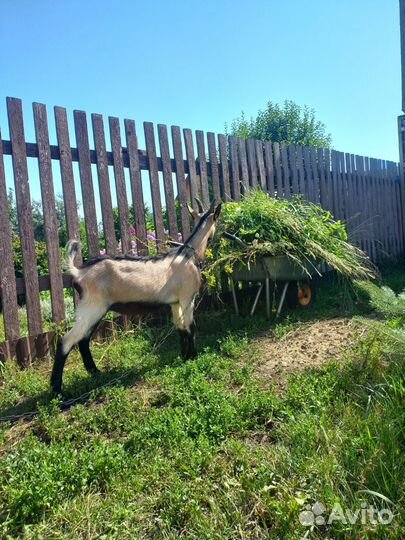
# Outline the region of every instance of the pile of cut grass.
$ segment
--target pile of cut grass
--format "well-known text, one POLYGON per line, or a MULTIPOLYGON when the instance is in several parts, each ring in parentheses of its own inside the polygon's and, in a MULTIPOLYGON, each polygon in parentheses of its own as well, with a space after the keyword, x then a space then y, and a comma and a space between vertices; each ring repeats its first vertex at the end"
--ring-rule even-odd
POLYGON ((209 255, 209 264, 205 271, 210 286, 215 286, 220 272, 232 273, 236 265, 249 264, 259 256, 286 255, 308 272, 308 267, 316 272, 318 263, 324 263, 342 275, 351 279, 371 279, 376 277, 376 270, 367 255, 361 250, 349 242, 345 225, 340 220, 335 221, 330 213, 320 207, 301 198, 281 199, 272 197, 260 190, 250 192, 241 202, 231 202, 224 206, 215 241, 209 255), (226 232, 240 239, 241 243, 235 241, 226 236, 226 232))

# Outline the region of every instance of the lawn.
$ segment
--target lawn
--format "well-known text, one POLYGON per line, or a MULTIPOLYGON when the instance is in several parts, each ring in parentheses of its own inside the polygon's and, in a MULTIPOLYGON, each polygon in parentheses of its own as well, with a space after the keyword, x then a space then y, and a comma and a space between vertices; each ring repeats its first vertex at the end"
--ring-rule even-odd
MULTIPOLYGON (((375 316, 364 298, 356 297, 353 291, 330 279, 319 285, 318 302, 307 311, 287 311, 279 323, 267 321, 260 310, 255 318, 235 316, 230 310, 197 314, 199 356, 183 364, 178 355, 177 337, 169 326, 158 328, 141 327, 119 334, 114 341, 93 347, 96 362, 103 372, 93 379, 86 374, 76 352, 69 359, 65 380, 66 398, 85 397, 62 412, 48 392, 49 361, 43 361, 23 372, 8 362, 1 371, 0 417, 37 409, 37 416, 3 424, 0 433, 0 534, 1 538, 54 539, 239 539, 364 538, 399 539, 405 537, 404 358, 384 351, 383 341, 350 320, 357 315, 375 316), (313 367, 288 371, 288 384, 278 385, 272 372, 261 368, 273 346, 282 351, 322 321, 331 319, 346 320, 352 338, 335 352, 328 353, 313 367), (346 517, 358 510, 365 516, 371 506, 392 513, 392 521, 385 525, 360 517, 352 526, 346 517), (312 525, 314 510, 327 520, 332 509, 338 502, 346 518, 312 525)), ((384 280, 399 292, 405 285, 402 271, 384 273, 384 280)), ((307 358, 329 337, 325 335, 311 345, 307 358)))

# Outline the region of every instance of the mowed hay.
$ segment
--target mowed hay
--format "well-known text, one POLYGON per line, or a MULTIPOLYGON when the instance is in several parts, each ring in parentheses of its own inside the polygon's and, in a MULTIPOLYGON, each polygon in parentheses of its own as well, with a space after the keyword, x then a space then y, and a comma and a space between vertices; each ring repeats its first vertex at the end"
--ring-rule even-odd
POLYGON ((365 252, 350 243, 345 224, 339 220, 335 221, 330 213, 320 207, 299 197, 288 199, 279 199, 259 190, 254 190, 240 202, 232 202, 224 205, 217 233, 211 250, 207 253, 208 265, 204 272, 211 287, 218 285, 221 273, 231 274, 236 267, 253 263, 258 257, 286 255, 308 273, 319 273, 319 265, 323 263, 344 277, 351 279, 374 279, 378 273, 365 252))
POLYGON ((278 392, 286 388, 288 376, 293 373, 301 372, 313 368, 320 367, 333 360, 340 361, 347 352, 356 342, 356 333, 354 324, 348 319, 340 318, 341 319, 323 320, 301 325, 278 340, 272 336, 267 339, 263 335, 254 342, 257 347, 258 359, 256 371, 265 386, 274 386, 278 392))

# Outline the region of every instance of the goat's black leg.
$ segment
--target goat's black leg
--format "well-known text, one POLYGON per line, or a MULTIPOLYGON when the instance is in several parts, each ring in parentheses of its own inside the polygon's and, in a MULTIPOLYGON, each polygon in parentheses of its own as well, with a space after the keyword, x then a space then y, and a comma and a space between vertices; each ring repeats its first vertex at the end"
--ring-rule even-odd
MULTIPOLYGON (((80 311, 80 315, 77 319, 71 330, 60 339, 59 339, 56 351, 53 369, 51 377, 51 386, 54 392, 61 393, 62 381, 64 366, 69 353, 75 345, 86 339, 87 336, 91 336, 91 332, 101 319, 105 312, 104 306, 96 306, 82 302, 79 306, 80 311)), ((82 343, 81 350, 86 367, 93 368, 94 363, 90 354, 88 341, 82 343)))
POLYGON ((188 332, 185 330, 180 329, 178 330, 180 341, 180 345, 181 355, 183 359, 187 359, 188 343, 188 332))
POLYGON ((195 336, 196 326, 194 320, 190 325, 190 326, 188 334, 187 353, 187 359, 195 358, 197 355, 197 353, 195 345, 195 336))
POLYGON ((81 354, 85 368, 90 373, 95 373, 100 372, 96 365, 93 359, 90 349, 90 341, 93 335, 97 328, 98 323, 90 330, 89 335, 82 339, 78 344, 79 350, 81 354))
POLYGON ((197 357, 197 352, 195 346, 195 324, 193 321, 190 326, 189 330, 179 330, 181 351, 182 358, 185 360, 197 357))
POLYGON ((51 388, 55 394, 61 394, 63 372, 67 357, 69 353, 64 353, 63 348, 63 342, 61 338, 59 338, 58 341, 55 356, 53 368, 51 376, 51 388))
POLYGON ((173 304, 172 309, 174 322, 179 332, 181 355, 184 360, 194 358, 197 354, 195 346, 195 324, 193 318, 194 299, 188 299, 187 301, 181 304, 173 304))

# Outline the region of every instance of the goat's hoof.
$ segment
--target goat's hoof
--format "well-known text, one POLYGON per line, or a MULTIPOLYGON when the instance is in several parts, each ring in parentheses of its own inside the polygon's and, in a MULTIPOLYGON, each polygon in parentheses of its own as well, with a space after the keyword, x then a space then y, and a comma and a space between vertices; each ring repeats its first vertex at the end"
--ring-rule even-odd
POLYGON ((52 394, 52 398, 55 399, 63 400, 63 396, 62 389, 60 388, 52 388, 51 390, 52 394))
POLYGON ((197 357, 197 352, 193 352, 183 356, 183 360, 186 361, 194 359, 197 357))

